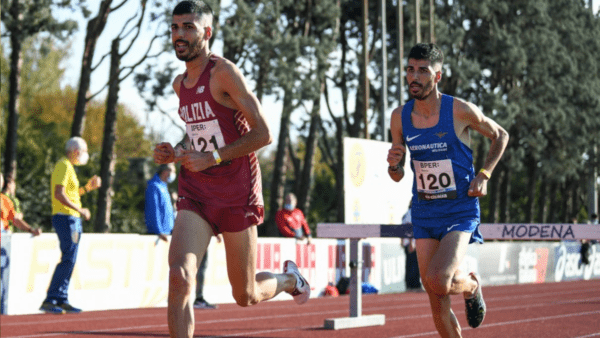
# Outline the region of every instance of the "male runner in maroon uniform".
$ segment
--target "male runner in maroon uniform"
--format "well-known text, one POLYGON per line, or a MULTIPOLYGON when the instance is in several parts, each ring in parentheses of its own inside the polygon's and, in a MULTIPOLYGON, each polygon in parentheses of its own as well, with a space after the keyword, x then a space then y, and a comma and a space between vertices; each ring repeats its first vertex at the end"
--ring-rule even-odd
POLYGON ((179 3, 173 11, 172 38, 177 58, 186 62, 186 71, 174 79, 173 87, 180 99, 179 115, 185 121, 187 130, 185 138, 173 148, 170 143, 160 143, 154 150, 155 163, 180 162, 178 211, 169 252, 169 272, 168 320, 171 337, 192 337, 194 330, 193 295, 196 272, 213 234, 222 233, 226 250, 227 270, 234 298, 240 306, 249 306, 272 298, 283 291, 290 293, 298 304, 304 304, 310 296, 310 287, 293 262, 285 261, 283 275, 264 272, 256 273, 257 225, 263 222, 263 205, 260 168, 255 151, 272 142, 271 135, 256 96, 250 92, 240 71, 233 63, 223 58, 212 55, 209 49, 209 40, 212 35, 212 9, 199 0, 187 0, 179 3))

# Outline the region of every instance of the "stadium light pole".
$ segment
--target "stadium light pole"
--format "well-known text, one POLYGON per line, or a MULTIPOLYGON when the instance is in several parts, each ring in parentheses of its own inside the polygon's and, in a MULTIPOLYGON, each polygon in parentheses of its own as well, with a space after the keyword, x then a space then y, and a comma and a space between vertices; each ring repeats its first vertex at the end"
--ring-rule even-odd
POLYGON ((404 85, 403 69, 404 43, 403 15, 403 0, 398 0, 397 6, 398 6, 397 10, 398 14, 398 45, 399 57, 398 55, 399 78, 398 93, 400 106, 404 105, 404 97, 403 93, 404 85))
POLYGON ((415 3, 415 23, 416 27, 415 31, 416 36, 415 37, 416 43, 420 43, 421 41, 421 31, 420 12, 420 0, 416 0, 415 3))
POLYGON ((368 0, 363 0, 363 22, 362 33, 363 63, 362 67, 363 79, 363 99, 364 119, 365 127, 364 125, 365 138, 369 139, 368 121, 369 93, 369 84, 367 71, 368 57, 367 41, 368 39, 367 33, 368 17, 368 0))
POLYGON ((387 89, 388 91, 387 82, 388 79, 387 74, 387 26, 386 10, 387 0, 380 0, 381 4, 382 30, 382 112, 381 116, 382 140, 387 143, 388 139, 386 123, 386 115, 388 107, 387 100, 387 89))
POLYGON ((429 19, 430 27, 430 41, 431 43, 435 43, 435 26, 434 22, 435 10, 434 12, 435 6, 435 2, 434 0, 430 0, 429 4, 430 10, 430 21, 429 19))
POLYGON ((595 146, 593 146, 590 158, 590 161, 593 165, 591 171, 591 175, 588 187, 589 204, 588 208, 588 215, 593 213, 598 214, 598 177, 597 166, 594 164, 598 162, 599 153, 598 155, 598 148, 595 146))

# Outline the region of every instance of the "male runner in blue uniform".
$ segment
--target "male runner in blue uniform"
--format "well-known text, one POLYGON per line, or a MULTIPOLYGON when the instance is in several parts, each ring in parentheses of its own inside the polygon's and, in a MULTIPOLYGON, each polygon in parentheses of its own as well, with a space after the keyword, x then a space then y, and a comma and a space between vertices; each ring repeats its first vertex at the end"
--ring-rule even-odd
POLYGON ((393 111, 391 121, 392 145, 387 158, 389 165, 388 173, 396 183, 404 177, 402 162, 408 146, 411 156, 411 167, 414 173, 412 209, 412 219, 414 235, 416 239, 419 268, 424 286, 428 294, 436 328, 442 337, 461 337, 461 328, 451 308, 450 295, 463 294, 465 298, 467 321, 472 328, 478 327, 484 319, 486 308, 482 295, 479 277, 474 273, 466 273, 458 269, 466 253, 468 244, 475 242, 483 243, 483 239, 479 231, 480 211, 478 197, 487 194, 487 182, 501 157, 508 142, 508 133, 494 121, 484 115, 477 106, 469 102, 440 93, 437 86, 442 77, 443 52, 436 45, 422 43, 413 47, 408 55, 407 80, 411 101, 393 111), (476 174, 473 167, 472 151, 470 147, 470 129, 475 130, 491 140, 490 149, 482 169, 476 174))

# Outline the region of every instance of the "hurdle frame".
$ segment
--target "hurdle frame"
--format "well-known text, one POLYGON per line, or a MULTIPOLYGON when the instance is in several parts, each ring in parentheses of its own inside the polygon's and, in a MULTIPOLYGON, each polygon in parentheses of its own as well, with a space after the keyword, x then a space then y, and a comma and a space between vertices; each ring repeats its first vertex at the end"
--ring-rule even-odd
MULTIPOLYGON (((350 266, 351 272, 350 289, 351 287, 349 317, 325 319, 324 328, 333 330, 381 325, 385 325, 385 315, 379 314, 362 316, 362 261, 361 238, 384 237, 413 238, 412 224, 408 223, 396 225, 368 224, 318 223, 317 227, 317 237, 322 238, 350 239, 350 266)), ((526 224, 513 223, 509 224, 480 224, 479 228, 485 240, 576 240, 593 239, 600 240, 600 226, 589 224, 526 224)))

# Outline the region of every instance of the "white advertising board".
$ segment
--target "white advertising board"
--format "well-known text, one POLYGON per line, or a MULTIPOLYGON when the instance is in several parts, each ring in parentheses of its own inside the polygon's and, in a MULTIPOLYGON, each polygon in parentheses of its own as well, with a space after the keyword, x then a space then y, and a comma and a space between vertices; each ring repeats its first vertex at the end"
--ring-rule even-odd
POLYGON ((399 182, 394 182, 389 176, 387 158, 388 152, 391 147, 391 143, 372 140, 353 138, 344 138, 344 160, 345 224, 364 224, 368 223, 387 224, 401 224, 402 216, 406 213, 412 194, 413 174, 410 168, 408 152, 404 167, 405 177, 399 182))

